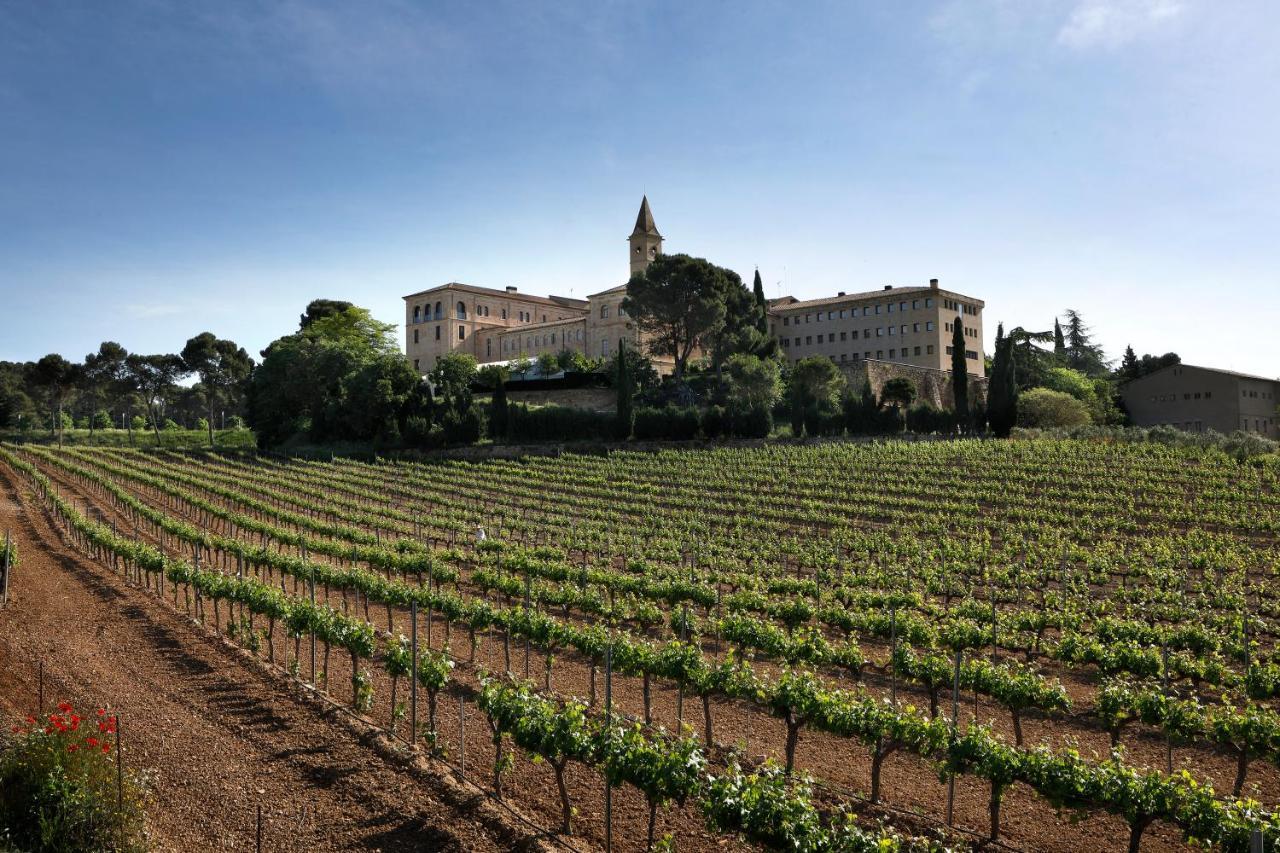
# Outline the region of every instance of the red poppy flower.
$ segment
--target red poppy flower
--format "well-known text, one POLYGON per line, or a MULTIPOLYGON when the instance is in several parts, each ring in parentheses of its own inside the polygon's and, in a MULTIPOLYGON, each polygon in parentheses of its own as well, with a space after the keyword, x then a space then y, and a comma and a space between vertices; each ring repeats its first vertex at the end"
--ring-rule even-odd
POLYGON ((69 752, 73 752, 77 750, 78 746, 76 744, 72 744, 68 746, 68 750, 69 752))
POLYGON ((64 713, 70 713, 73 709, 71 705, 66 702, 62 702, 57 706, 58 710, 64 713))
POLYGON ((109 753, 112 744, 104 742, 102 745, 101 749, 104 754, 109 753))

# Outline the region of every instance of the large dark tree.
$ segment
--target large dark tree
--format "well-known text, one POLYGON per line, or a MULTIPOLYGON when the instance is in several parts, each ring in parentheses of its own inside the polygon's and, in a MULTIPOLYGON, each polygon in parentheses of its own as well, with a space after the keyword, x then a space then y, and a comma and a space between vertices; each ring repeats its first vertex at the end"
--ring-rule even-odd
POLYGON ((61 446, 63 439, 63 409, 66 397, 76 387, 81 371, 80 366, 70 362, 59 354, 51 353, 42 358, 32 366, 29 376, 30 383, 46 392, 61 446))
POLYGON ((125 361, 128 378, 146 406, 155 434, 157 446, 160 442, 160 420, 165 399, 180 379, 189 373, 181 357, 170 354, 142 355, 129 354, 125 361))
POLYGON ((1138 377, 1139 365, 1138 358, 1131 345, 1127 345, 1121 361, 1121 365, 1116 372, 1116 378, 1120 381, 1128 381, 1138 377))
POLYGON ((341 440, 398 442, 406 417, 418 414, 413 407, 427 397, 420 388, 421 380, 400 351, 394 326, 376 321, 367 310, 359 307, 336 308, 340 303, 319 300, 310 304, 297 332, 275 340, 263 352, 263 360, 249 380, 248 411, 260 445, 269 448, 297 435, 318 442, 341 440))
POLYGON ((353 304, 345 301, 325 299, 316 299, 309 303, 305 311, 300 317, 300 330, 305 330, 318 320, 342 314, 352 308, 353 304))
POLYGON ((1066 363, 1067 359, 1067 349, 1062 329, 1059 320, 1055 318, 1053 334, 1054 336, 1054 355, 1057 360, 1062 363, 1066 363))
POLYGON ((229 402, 232 394, 242 388, 253 368, 254 363, 245 350, 230 340, 219 339, 210 332, 204 332, 188 340, 181 354, 186 371, 199 375, 204 390, 210 447, 214 447, 214 411, 218 401, 229 402))
POLYGON ((967 431, 970 419, 968 391, 969 381, 966 348, 962 316, 958 314, 952 325, 951 377, 953 397, 953 408, 957 424, 962 431, 967 431))
POLYGON ((100 406, 120 398, 128 393, 126 360, 129 353, 119 344, 110 340, 100 344, 99 351, 86 355, 81 380, 82 392, 89 404, 88 411, 91 437, 96 425, 96 415, 100 406))
POLYGON ((757 267, 754 274, 753 287, 753 295, 757 310, 756 317, 757 329, 762 335, 769 336, 769 328, 767 310, 768 306, 764 291, 761 275, 757 267))
POLYGON ((651 354, 674 358, 674 378, 678 382, 683 379, 688 360, 695 350, 724 324, 726 313, 725 294, 730 291, 732 273, 702 259, 678 254, 657 256, 644 270, 635 274, 628 283, 623 307, 643 334, 651 354))
POLYGON ((1016 345, 1015 338, 1004 336, 1003 325, 999 324, 997 332, 992 372, 989 378, 988 393, 988 422, 992 433, 1000 437, 1007 437, 1016 422, 1018 388, 1016 380, 1013 352, 1016 345))
POLYGON ((1101 347, 1093 342, 1091 331, 1078 312, 1069 308, 1066 312, 1067 322, 1065 334, 1067 365, 1091 377, 1103 376, 1108 373, 1107 363, 1101 347))
POLYGON ((634 404, 635 384, 630 363, 632 359, 624 344, 620 341, 616 362, 616 367, 614 379, 616 395, 615 437, 623 442, 630 437, 634 422, 634 404))

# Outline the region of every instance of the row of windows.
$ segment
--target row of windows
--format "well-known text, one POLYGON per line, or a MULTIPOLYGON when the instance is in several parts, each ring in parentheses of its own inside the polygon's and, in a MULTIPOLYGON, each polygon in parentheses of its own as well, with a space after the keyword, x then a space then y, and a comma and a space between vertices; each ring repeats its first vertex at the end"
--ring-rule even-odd
POLYGON ((883 313, 894 313, 895 309, 900 312, 919 309, 922 302, 925 309, 932 308, 934 300, 931 296, 923 299, 884 303, 857 308, 834 310, 824 312, 808 313, 801 315, 783 315, 783 326, 814 322, 822 322, 824 318, 828 321, 863 316, 881 315, 883 307, 883 313))
MULTIPOLYGON (((971 350, 965 350, 965 357, 970 360, 977 360, 978 356, 978 352, 971 350)), ((952 346, 948 345, 945 349, 947 355, 952 355, 954 351, 952 346)))
MULTIPOLYGON (((1189 400, 1210 399, 1212 392, 1206 391, 1204 392, 1184 392, 1182 396, 1184 400, 1189 400)), ((1167 402, 1176 401, 1178 396, 1175 392, 1170 394, 1154 395, 1150 397, 1150 402, 1167 402)))
MULTIPOLYGON (((874 329, 874 337, 884 337, 886 332, 888 336, 903 335, 920 332, 922 323, 904 324, 900 326, 878 327, 874 329)), ((837 342, 837 332, 816 335, 817 344, 837 342)), ((848 339, 859 340, 859 330, 854 330, 850 332, 838 332, 838 340, 842 342, 848 339)), ((781 338, 782 347, 801 346, 800 336, 795 338, 781 338)), ((927 321, 923 324, 926 331, 933 332, 936 325, 931 321, 927 321)), ((861 331, 863 339, 869 339, 873 337, 872 329, 866 329, 861 331)), ((812 345, 814 336, 805 336, 803 345, 812 345)))
POLYGON ((1271 399, 1273 396, 1272 392, 1264 391, 1260 392, 1256 390, 1242 389, 1242 397, 1249 398, 1256 398, 1271 399))
MULTIPOLYGON (((908 358, 922 355, 922 346, 917 346, 913 348, 906 347, 900 348, 889 348, 888 353, 888 359, 908 358)), ((852 353, 842 353, 839 358, 839 362, 858 361, 861 356, 857 351, 852 353)), ((885 360, 885 350, 875 350, 874 359, 885 360)), ((923 346, 924 354, 933 355, 935 351, 934 345, 923 346)), ((873 351, 866 351, 861 354, 862 359, 873 359, 873 351)), ((833 362, 837 361, 835 354, 827 357, 833 362)), ((795 360, 800 361, 802 357, 798 355, 795 360)))
MULTIPOLYGON (((978 334, 976 328, 972 327, 962 326, 964 336, 968 337, 977 338, 978 334)), ((955 324, 951 322, 944 323, 946 332, 952 332, 955 324)))
MULTIPOLYGON (((553 332, 548 335, 532 336, 526 337, 526 348, 553 346, 557 345, 558 334, 553 332)), ((560 343, 567 344, 571 342, 581 342, 583 333, 580 328, 566 333, 559 337, 560 343)), ((519 348, 519 339, 504 338, 502 342, 502 351, 506 353, 517 352, 519 348)))
POLYGON ((976 306, 971 305, 954 300, 948 299, 944 299, 944 309, 977 316, 979 312, 976 306))
MULTIPOLYGON (((601 319, 607 319, 610 315, 610 305, 606 304, 601 305, 599 315, 601 319)), ((626 312, 620 303, 617 307, 617 316, 622 317, 626 316, 626 312)))
MULTIPOLYGON (((425 306, 414 306, 412 318, 412 323, 418 323, 444 319, 443 306, 441 302, 435 302, 434 307, 430 305, 425 306)), ((461 320, 467 320, 467 310, 464 301, 457 301, 455 308, 455 318, 461 320)), ((491 317, 491 306, 476 304, 475 313, 477 317, 491 317)), ((530 323, 535 321, 533 313, 525 311, 517 311, 518 322, 530 323)), ((508 319, 507 309, 503 308, 500 312, 500 317, 504 320, 508 319)), ((540 322, 547 322, 547 315, 543 314, 540 322)))

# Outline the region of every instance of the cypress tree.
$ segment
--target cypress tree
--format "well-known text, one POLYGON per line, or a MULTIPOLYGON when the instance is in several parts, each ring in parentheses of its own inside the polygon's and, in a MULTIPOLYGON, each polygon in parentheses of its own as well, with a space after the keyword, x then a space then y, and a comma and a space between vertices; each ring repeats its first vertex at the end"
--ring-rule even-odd
POLYGON ((756 325, 758 330, 761 334, 766 336, 769 334, 767 310, 767 302, 765 296, 761 277, 758 268, 755 271, 753 287, 754 298, 756 305, 756 325))
POLYGON ((617 360, 615 382, 617 395, 615 429, 615 436, 618 440, 625 441, 631 436, 634 420, 633 393, 631 373, 626 348, 624 342, 620 340, 617 360))
POLYGON ((965 340, 962 316, 957 315, 953 324, 951 364, 953 399, 956 422, 962 432, 968 430, 970 417, 968 395, 968 377, 965 340))
POLYGON ((489 423, 489 429, 490 437, 494 439, 503 439, 507 438, 509 419, 509 409, 508 400, 505 388, 505 377, 499 377, 493 392, 489 423))
POLYGON ((1067 353, 1065 341, 1062 329, 1058 319, 1055 316, 1054 333, 1054 354, 1060 363, 1065 363, 1067 358, 1067 353))
POLYGON ((991 377, 989 377, 988 398, 988 419, 989 427, 993 434, 1000 437, 1008 436, 1016 420, 1017 393, 1012 353, 1013 339, 1004 336, 1002 323, 998 327, 991 377))
POLYGON ((1139 361, 1131 345, 1127 345, 1125 350, 1118 373, 1119 378, 1123 381, 1131 380, 1137 378, 1140 373, 1139 361))

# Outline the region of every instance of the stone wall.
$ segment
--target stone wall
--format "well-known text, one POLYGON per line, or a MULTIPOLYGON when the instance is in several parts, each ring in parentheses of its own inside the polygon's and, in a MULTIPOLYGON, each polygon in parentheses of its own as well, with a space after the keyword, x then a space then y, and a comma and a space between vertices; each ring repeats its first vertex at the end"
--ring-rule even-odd
MULTIPOLYGON (((859 393, 865 381, 870 379, 873 392, 879 397, 885 383, 894 378, 903 377, 909 379, 916 387, 918 401, 926 401, 938 408, 950 409, 953 405, 951 372, 893 362, 873 360, 861 360, 854 363, 839 364, 848 381, 850 388, 855 394, 859 393)), ((969 375, 969 397, 971 406, 985 403, 988 382, 986 378, 969 375)))

